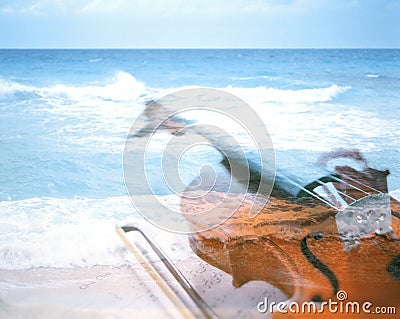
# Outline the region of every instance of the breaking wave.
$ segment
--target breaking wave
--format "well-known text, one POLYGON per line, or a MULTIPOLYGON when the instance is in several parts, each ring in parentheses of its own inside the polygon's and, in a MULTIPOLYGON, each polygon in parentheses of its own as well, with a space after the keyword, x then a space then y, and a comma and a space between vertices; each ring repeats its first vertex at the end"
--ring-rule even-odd
POLYGON ((284 103, 307 103, 328 102, 332 100, 337 96, 349 90, 351 88, 347 86, 343 87, 337 85, 333 85, 325 88, 319 88, 295 90, 288 89, 288 90, 268 88, 262 86, 255 88, 240 88, 228 87, 226 90, 233 94, 246 98, 247 100, 267 102, 284 103))
POLYGON ((92 199, 86 198, 72 199, 50 198, 33 198, 24 200, 0 202, 0 207, 2 214, 0 221, 1 238, 0 247, 0 269, 25 269, 41 267, 56 267, 60 268, 81 267, 95 265, 111 265, 124 263, 128 256, 123 249, 122 243, 115 232, 114 225, 126 218, 131 218, 136 215, 133 207, 127 197, 113 197, 105 199, 92 199))
MULTIPOLYGON (((280 89, 261 86, 250 88, 228 86, 219 89, 235 95, 244 100, 256 110, 265 121, 275 147, 282 149, 303 149, 328 150, 332 148, 332 144, 340 140, 343 147, 358 145, 360 149, 379 149, 382 143, 378 140, 384 140, 386 144, 400 145, 394 130, 399 126, 393 119, 381 119, 374 114, 353 106, 338 104, 335 99, 352 88, 348 86, 331 85, 327 87, 300 89, 280 89), (374 139, 377 135, 380 139, 374 139), (300 137, 298 131, 302 132, 300 137)), ((146 101, 183 89, 193 88, 193 86, 162 88, 149 87, 128 72, 118 72, 114 77, 102 84, 75 86, 60 84, 42 87, 29 86, 6 80, 0 80, 0 97, 24 92, 33 93, 41 106, 36 111, 57 114, 57 120, 64 119, 63 126, 58 129, 63 140, 75 145, 85 145, 90 148, 95 147, 115 153, 120 153, 130 126, 143 109, 146 101)))
MULTIPOLYGON (((47 87, 38 87, 27 85, 4 79, 0 79, 0 95, 11 95, 20 92, 34 93, 43 98, 55 98, 72 100, 77 101, 99 100, 120 102, 141 100, 164 93, 184 89, 190 87, 166 88, 152 88, 147 86, 129 73, 125 72, 118 72, 111 81, 102 85, 94 85, 72 86, 63 84, 59 84, 47 87)), ((252 88, 245 88, 228 86, 220 89, 244 97, 251 96, 256 100, 266 102, 310 103, 315 102, 324 102, 331 101, 334 97, 347 91, 351 88, 334 85, 329 87, 295 90, 288 90, 272 88, 268 88, 263 86, 252 88)))
POLYGON ((55 98, 85 102, 93 100, 100 100, 120 102, 123 101, 134 101, 149 93, 146 89, 145 85, 130 74, 125 72, 118 72, 110 82, 103 85, 94 85, 72 86, 62 84, 46 87, 38 87, 20 84, 9 80, 0 79, 0 94, 5 95, 14 94, 20 92, 34 93, 45 99, 55 98))

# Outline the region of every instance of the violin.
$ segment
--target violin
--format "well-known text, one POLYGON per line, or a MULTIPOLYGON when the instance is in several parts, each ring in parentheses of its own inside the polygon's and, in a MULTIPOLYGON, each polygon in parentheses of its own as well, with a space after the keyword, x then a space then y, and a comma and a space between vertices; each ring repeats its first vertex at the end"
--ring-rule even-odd
MULTIPOLYGON (((323 166, 333 159, 349 158, 365 165, 361 170, 345 165, 337 165, 332 171, 316 166, 307 171, 308 163, 296 157, 296 163, 305 165, 286 165, 275 177, 275 182, 268 200, 262 202, 262 209, 254 216, 252 209, 258 198, 251 190, 259 187, 249 187, 243 194, 236 194, 241 201, 232 212, 230 206, 226 204, 227 193, 234 199, 235 195, 230 192, 230 181, 234 170, 230 170, 229 161, 221 161, 227 170, 220 179, 217 175, 216 180, 228 180, 217 187, 205 188, 201 196, 192 196, 197 189, 198 181, 193 182, 181 198, 181 209, 189 225, 193 225, 194 232, 189 235, 190 247, 204 261, 232 275, 232 286, 239 287, 250 281, 265 281, 280 289, 287 297, 281 308, 290 309, 292 305, 308 303, 317 306, 317 312, 300 313, 273 311, 273 318, 339 318, 371 318, 371 312, 352 313, 339 311, 327 311, 323 308, 328 302, 365 304, 370 303, 375 307, 396 307, 395 312, 400 313, 400 203, 388 195, 386 178, 390 171, 381 171, 368 166, 364 157, 357 151, 340 150, 321 157, 319 165, 323 166), (203 212, 212 210, 216 203, 226 203, 217 209, 211 222, 198 218, 203 212), (314 174, 310 182, 308 174, 314 174)), ((220 92, 216 100, 214 90, 189 90, 180 95, 172 95, 164 101, 150 101, 141 119, 148 124, 129 137, 143 137, 161 129, 178 136, 188 134, 189 141, 191 132, 202 136, 227 154, 232 154, 234 149, 226 135, 218 135, 208 126, 193 126, 180 115, 186 108, 186 102, 192 101, 196 107, 200 106, 215 109, 215 101, 231 101, 232 97, 220 92)), ((250 182, 262 184, 264 175, 268 177, 270 167, 249 161, 244 167, 250 169, 250 182), (256 171, 260 167, 267 171, 256 171)), ((254 123, 249 120, 248 127, 257 127, 258 119, 242 102, 235 100, 234 106, 240 110, 236 115, 241 115, 246 109, 246 118, 254 118, 254 123)), ((378 318, 396 318, 396 314, 381 314, 378 318)), ((285 160, 292 160, 293 154, 286 154, 285 160)), ((258 155, 263 155, 265 151, 257 146, 256 150, 261 150, 258 155)), ((223 108, 224 112, 232 112, 231 108, 223 108)))
MULTIPOLYGON (((370 233, 359 239, 356 246, 346 250, 335 218, 339 211, 332 205, 328 205, 317 197, 303 195, 299 198, 288 197, 282 190, 273 189, 269 201, 255 218, 249 218, 253 197, 248 194, 232 216, 215 227, 207 230, 189 235, 190 246, 195 253, 205 261, 231 275, 233 286, 240 287, 249 281, 264 281, 277 287, 288 297, 280 306, 285 312, 274 310, 273 318, 339 318, 371 318, 371 314, 355 309, 352 313, 347 309, 334 313, 327 310, 328 301, 335 302, 342 307, 353 307, 351 303, 373 305, 365 311, 373 312, 374 307, 395 307, 400 312, 400 204, 396 199, 390 198, 391 231, 383 234, 370 233), (291 313, 287 308, 312 302, 317 313, 291 313)), ((334 169, 340 178, 334 185, 339 192, 348 195, 347 199, 360 199, 373 189, 378 192, 387 193, 386 177, 389 172, 366 167, 361 172, 347 166, 339 166, 334 169)), ((181 207, 189 222, 199 223, 193 216, 213 206, 225 196, 225 192, 212 190, 200 199, 182 196, 181 207)), ((396 314, 380 314, 379 318, 395 318, 396 314)))

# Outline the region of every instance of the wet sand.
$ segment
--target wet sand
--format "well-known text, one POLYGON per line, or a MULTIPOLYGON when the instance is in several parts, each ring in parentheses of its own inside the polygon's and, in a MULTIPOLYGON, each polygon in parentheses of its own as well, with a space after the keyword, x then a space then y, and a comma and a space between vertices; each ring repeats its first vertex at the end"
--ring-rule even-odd
POLYGON ((155 282, 153 281, 137 266, 130 265, 128 266, 97 266, 89 268, 64 269, 46 268, 13 271, 0 270, 0 318, 6 319, 33 318, 71 318, 75 319, 86 318, 102 318, 106 319, 117 318, 177 318, 182 317, 171 302, 162 293, 155 282))

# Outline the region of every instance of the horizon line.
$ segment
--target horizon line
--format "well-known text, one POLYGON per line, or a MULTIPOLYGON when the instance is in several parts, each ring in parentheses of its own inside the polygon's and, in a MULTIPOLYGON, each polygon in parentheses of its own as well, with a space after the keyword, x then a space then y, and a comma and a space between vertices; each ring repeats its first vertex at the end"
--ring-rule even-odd
POLYGON ((396 50, 400 49, 400 47, 52 47, 0 47, 0 50, 396 50))

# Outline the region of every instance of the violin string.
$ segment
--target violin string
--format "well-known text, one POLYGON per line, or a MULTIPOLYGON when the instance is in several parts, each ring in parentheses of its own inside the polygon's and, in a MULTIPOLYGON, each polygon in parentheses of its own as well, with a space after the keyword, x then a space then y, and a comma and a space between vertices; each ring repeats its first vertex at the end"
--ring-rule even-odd
POLYGON ((331 207, 339 211, 341 210, 334 205, 324 199, 315 193, 309 190, 297 183, 291 179, 284 175, 282 175, 287 181, 303 190, 305 192, 326 204, 331 207))
MULTIPOLYGON (((355 179, 345 174, 340 174, 351 180, 363 186, 372 190, 377 193, 381 193, 383 192, 379 190, 374 188, 371 186, 363 183, 358 180, 355 179)), ((357 188, 359 190, 365 193, 366 194, 371 194, 369 193, 357 188)), ((354 185, 352 186, 356 188, 354 185)), ((351 185, 350 183, 349 185, 351 185)))
POLYGON ((331 183, 320 186, 322 187, 324 191, 332 202, 335 205, 340 208, 345 207, 348 205, 348 204, 338 192, 338 190, 334 187, 332 183, 331 183))
MULTIPOLYGON (((347 182, 342 179, 338 178, 334 176, 330 176, 334 179, 339 182, 351 187, 351 188, 356 189, 356 190, 361 192, 367 195, 368 195, 372 194, 354 185, 347 182)), ((372 189, 372 188, 359 182, 356 180, 344 174, 340 174, 344 176, 345 176, 354 181, 362 185, 372 189)))
MULTIPOLYGON (((357 200, 347 194, 343 192, 338 190, 335 188, 337 192, 338 193, 354 201, 355 201, 357 200)), ((317 180, 318 183, 323 186, 329 184, 321 181, 321 180, 317 180)))
MULTIPOLYGON (((325 194, 320 194, 321 196, 325 198, 337 207, 341 209, 342 209, 347 206, 348 206, 348 204, 345 200, 340 194, 341 193, 346 196, 349 197, 353 202, 356 201, 346 194, 343 193, 339 191, 334 187, 332 183, 326 183, 322 181, 318 180, 317 181, 321 186, 325 194)), ((318 187, 314 188, 317 189, 318 187)))

